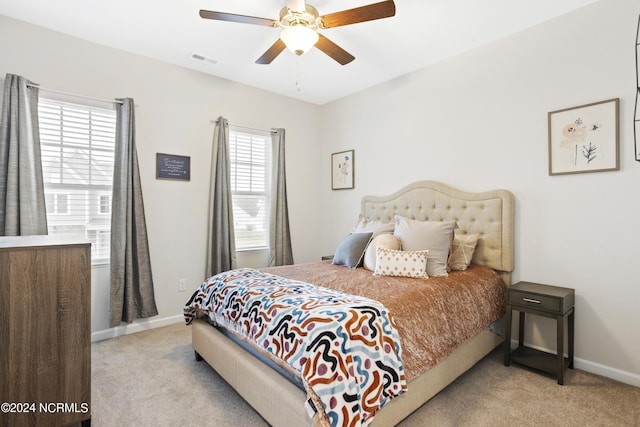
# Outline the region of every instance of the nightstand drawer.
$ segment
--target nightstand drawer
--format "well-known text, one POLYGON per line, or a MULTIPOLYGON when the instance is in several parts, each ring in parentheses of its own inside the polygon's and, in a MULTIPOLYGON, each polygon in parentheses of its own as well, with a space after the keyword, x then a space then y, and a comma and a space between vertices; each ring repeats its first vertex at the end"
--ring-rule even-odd
POLYGON ((533 294, 526 292, 520 292, 512 290, 509 294, 508 299, 508 304, 521 307, 529 307, 561 314, 561 306, 562 300, 557 298, 533 294))
POLYGON ((512 305, 514 309, 522 308, 526 308, 555 315, 563 315, 574 306, 575 298, 575 293, 574 289, 527 282, 519 282, 508 288, 507 304, 512 305))

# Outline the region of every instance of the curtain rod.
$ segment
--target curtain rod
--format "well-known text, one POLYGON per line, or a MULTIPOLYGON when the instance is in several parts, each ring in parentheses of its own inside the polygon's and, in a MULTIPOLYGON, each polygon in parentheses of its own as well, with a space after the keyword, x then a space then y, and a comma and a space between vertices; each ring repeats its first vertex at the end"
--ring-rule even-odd
MULTIPOLYGON (((38 84, 34 83, 27 83, 27 87, 37 88, 44 91, 53 93, 87 99, 100 102, 109 103, 115 103, 122 104, 123 102, 119 100, 115 99, 105 99, 66 91, 54 89, 43 87, 38 84)), ((0 79, 1 83, 5 81, 5 79, 0 79)), ((136 107, 138 106, 136 103, 136 107)))
MULTIPOLYGON (((229 123, 230 126, 247 130, 263 132, 275 133, 278 131, 272 130, 268 130, 256 128, 229 123)), ((217 124, 218 120, 216 119, 217 120, 212 120, 209 122, 213 124, 217 124)))
POLYGON ((95 101, 109 103, 114 103, 122 104, 123 102, 119 100, 115 99, 106 99, 80 94, 70 92, 61 90, 54 89, 43 87, 37 84, 29 83, 26 85, 29 87, 34 87, 47 92, 55 93, 63 95, 72 96, 95 101))

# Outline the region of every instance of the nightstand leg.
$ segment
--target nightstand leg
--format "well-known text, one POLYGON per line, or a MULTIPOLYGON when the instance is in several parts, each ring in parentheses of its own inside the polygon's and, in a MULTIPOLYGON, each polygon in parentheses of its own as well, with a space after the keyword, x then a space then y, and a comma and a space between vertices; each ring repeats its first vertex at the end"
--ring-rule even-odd
POLYGON ((568 367, 573 370, 574 364, 574 330, 575 322, 574 318, 575 312, 575 307, 570 313, 568 317, 568 354, 569 360, 568 367))
POLYGON ((524 339, 525 319, 525 313, 524 311, 520 311, 519 316, 519 335, 518 333, 519 339, 519 347, 522 347, 524 343, 524 339))
POLYGON ((563 385, 564 383, 564 316, 559 316, 557 319, 557 374, 558 384, 563 385))
POLYGON ((510 363, 511 343, 512 316, 512 310, 510 305, 506 305, 505 322, 505 329, 504 333, 505 337, 504 346, 504 365, 509 367, 510 363))

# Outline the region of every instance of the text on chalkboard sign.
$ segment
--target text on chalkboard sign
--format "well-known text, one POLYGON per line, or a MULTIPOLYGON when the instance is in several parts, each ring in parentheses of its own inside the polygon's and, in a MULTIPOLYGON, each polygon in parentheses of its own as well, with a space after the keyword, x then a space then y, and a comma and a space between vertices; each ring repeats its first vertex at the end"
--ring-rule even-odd
POLYGON ((156 179, 164 179, 183 180, 190 181, 190 156, 184 156, 160 153, 156 153, 156 179))

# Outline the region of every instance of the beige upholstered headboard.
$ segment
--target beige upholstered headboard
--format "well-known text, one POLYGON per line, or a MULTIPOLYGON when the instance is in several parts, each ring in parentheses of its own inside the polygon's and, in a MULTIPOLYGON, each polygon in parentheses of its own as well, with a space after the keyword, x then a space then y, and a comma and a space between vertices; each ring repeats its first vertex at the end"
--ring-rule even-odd
POLYGON ((506 284, 510 285, 510 275, 514 267, 514 240, 513 236, 514 224, 514 199, 511 192, 504 190, 495 190, 478 193, 470 193, 461 191, 436 181, 420 181, 411 184, 388 196, 365 196, 361 203, 361 214, 371 220, 392 221, 394 215, 400 215, 408 218, 425 221, 445 221, 456 220, 458 227, 457 233, 479 234, 479 238, 472 262, 490 267, 500 272, 506 284))

